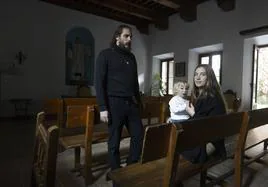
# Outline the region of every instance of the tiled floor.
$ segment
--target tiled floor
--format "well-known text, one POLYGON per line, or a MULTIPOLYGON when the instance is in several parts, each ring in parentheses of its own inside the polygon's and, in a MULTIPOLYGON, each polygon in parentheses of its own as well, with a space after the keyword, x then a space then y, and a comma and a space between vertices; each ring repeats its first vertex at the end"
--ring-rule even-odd
MULTIPOLYGON (((13 122, 0 122, 0 144, 1 148, 0 161, 0 187, 30 187, 31 166, 33 149, 35 121, 21 121, 13 122)), ((74 155, 73 150, 68 150, 58 154, 57 171, 57 181, 58 186, 71 187, 84 187, 84 181, 82 177, 77 176, 77 173, 70 172, 73 166, 73 157, 74 155)), ((95 145, 93 145, 93 153, 97 163, 98 161, 98 167, 94 167, 94 174, 96 179, 92 187, 110 187, 112 186, 111 182, 106 182, 106 172, 109 170, 107 164, 99 164, 102 163, 107 163, 107 157, 106 153, 107 147, 106 143, 95 145)), ((250 179, 247 186, 258 187, 264 187, 268 186, 268 159, 267 155, 264 159, 265 163, 261 164, 255 163, 250 165, 250 168, 246 168, 244 171, 244 179, 250 179)), ((230 160, 214 168, 212 168, 210 173, 216 175, 225 171, 233 164, 230 160)), ((199 185, 198 180, 199 176, 197 175, 188 180, 184 184, 185 187, 195 187, 199 185)), ((125 153, 127 150, 129 140, 127 139, 122 142, 122 147, 125 153)), ((248 153, 250 154, 255 154, 262 147, 258 147, 248 153)), ((225 181, 229 184, 232 180, 232 177, 230 177, 225 181)))

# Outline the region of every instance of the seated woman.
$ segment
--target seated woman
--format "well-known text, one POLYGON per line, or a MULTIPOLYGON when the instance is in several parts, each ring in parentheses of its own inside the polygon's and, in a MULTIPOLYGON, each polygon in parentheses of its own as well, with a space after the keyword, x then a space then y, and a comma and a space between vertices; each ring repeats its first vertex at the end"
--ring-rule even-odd
MULTIPOLYGON (((191 119, 196 119, 201 117, 205 117, 226 114, 226 106, 222 92, 219 84, 218 83, 213 70, 210 65, 205 65, 201 64, 196 67, 194 74, 194 84, 191 97, 191 103, 187 106, 186 110, 191 117, 191 119)), ((194 149, 186 151, 182 154, 184 158, 194 163, 204 163, 207 159, 209 155, 213 154, 213 156, 222 157, 226 157, 226 151, 224 143, 224 139, 216 139, 207 144, 207 146, 194 148, 194 149)))

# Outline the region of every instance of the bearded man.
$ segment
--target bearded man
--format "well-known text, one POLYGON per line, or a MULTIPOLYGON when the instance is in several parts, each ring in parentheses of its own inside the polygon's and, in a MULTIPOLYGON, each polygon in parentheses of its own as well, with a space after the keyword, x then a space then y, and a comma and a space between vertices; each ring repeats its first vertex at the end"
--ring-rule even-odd
POLYGON ((120 167, 120 152, 119 152, 122 128, 125 124, 131 137, 129 156, 127 160, 127 164, 137 163, 141 154, 143 134, 143 128, 140 115, 139 106, 140 102, 139 87, 137 69, 137 63, 135 57, 131 52, 132 28, 126 25, 120 25, 115 32, 112 39, 110 48, 101 51, 96 61, 95 78, 95 85, 97 101, 99 106, 101 120, 108 123, 109 134, 108 147, 109 160, 112 171, 120 167))

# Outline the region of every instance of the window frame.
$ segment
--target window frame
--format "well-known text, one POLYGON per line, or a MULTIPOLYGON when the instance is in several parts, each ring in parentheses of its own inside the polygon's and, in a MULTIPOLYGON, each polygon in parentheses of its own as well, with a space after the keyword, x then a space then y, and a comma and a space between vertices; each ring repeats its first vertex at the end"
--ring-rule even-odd
MULTIPOLYGON (((164 95, 170 95, 169 90, 169 62, 172 61, 173 61, 173 82, 174 80, 174 76, 175 76, 174 72, 175 68, 174 70, 175 66, 175 62, 174 59, 175 61, 174 57, 169 58, 161 59, 159 64, 160 66, 160 77, 162 81, 162 64, 163 62, 167 62, 167 83, 166 94, 164 95)), ((173 83, 174 85, 174 82, 173 83)))
POLYGON ((207 64, 211 66, 212 64, 212 56, 215 55, 219 55, 221 56, 220 67, 220 81, 219 83, 221 86, 222 82, 222 69, 223 55, 223 51, 212 51, 214 52, 201 53, 199 54, 198 63, 200 66, 202 57, 209 57, 209 64, 207 64))

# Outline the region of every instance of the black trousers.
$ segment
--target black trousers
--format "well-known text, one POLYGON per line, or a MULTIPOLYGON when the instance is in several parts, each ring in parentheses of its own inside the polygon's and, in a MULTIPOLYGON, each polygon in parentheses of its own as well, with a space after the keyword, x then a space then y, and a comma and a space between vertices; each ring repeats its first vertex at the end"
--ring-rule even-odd
MULTIPOLYGON (((207 153, 206 152, 206 146, 202 146, 204 147, 197 147, 190 150, 185 150, 187 151, 182 152, 183 157, 193 163, 204 163, 207 161, 208 157, 207 153)), ((212 156, 216 157, 225 158, 226 156, 226 151, 225 146, 224 139, 217 139, 219 140, 211 141, 211 142, 215 148, 215 152, 213 152, 212 156)))
POLYGON ((109 160, 112 171, 113 170, 120 167, 120 152, 119 152, 121 136, 123 126, 126 125, 126 126, 131 137, 130 144, 129 156, 127 160, 127 164, 138 162, 141 154, 143 137, 143 132, 144 132, 141 120, 140 115, 139 107, 137 103, 135 103, 131 97, 114 97, 108 96, 109 109, 108 124, 109 133, 108 148, 109 160))

